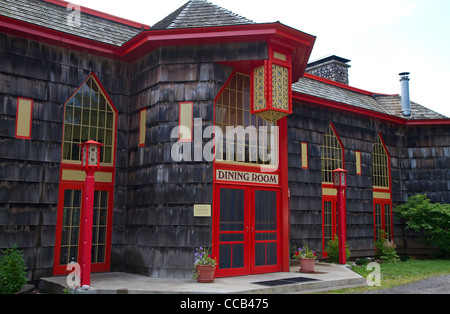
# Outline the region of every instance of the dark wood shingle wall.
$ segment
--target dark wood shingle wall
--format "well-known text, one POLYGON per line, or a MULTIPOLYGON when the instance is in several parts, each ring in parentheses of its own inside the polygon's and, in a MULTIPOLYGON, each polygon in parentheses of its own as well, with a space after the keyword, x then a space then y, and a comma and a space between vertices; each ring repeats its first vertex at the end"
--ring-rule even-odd
MULTIPOLYGON (((212 204, 213 186, 213 164, 205 161, 179 162, 172 160, 171 154, 172 146, 179 138, 171 138, 171 132, 179 124, 179 102, 193 102, 193 119, 202 118, 202 129, 213 125, 214 111, 214 99, 232 72, 230 67, 216 63, 218 61, 230 61, 262 59, 267 57, 266 43, 245 43, 241 44, 164 47, 160 48, 131 64, 130 127, 128 165, 127 214, 120 241, 124 245, 113 245, 113 268, 155 277, 191 278, 195 247, 212 245, 212 217, 204 218, 193 217, 194 204, 212 204), (146 131, 146 142, 144 147, 139 147, 139 112, 143 108, 147 108, 146 131)), ((203 146, 212 139, 205 138, 203 146)), ((194 160, 194 146, 192 146, 192 160, 194 160)))
MULTIPOLYGON (((300 246, 305 242, 319 251, 322 247, 322 203, 320 146, 324 135, 327 131, 330 121, 334 125, 345 149, 345 169, 349 171, 346 202, 347 206, 347 237, 353 257, 362 256, 370 256, 374 254, 373 231, 372 149, 379 133, 383 137, 391 158, 392 199, 394 207, 406 201, 408 197, 420 193, 427 193, 434 202, 448 203, 450 195, 449 183, 450 173, 450 135, 450 128, 446 126, 426 126, 408 127, 328 110, 308 104, 294 103, 294 114, 288 117, 289 157, 289 183, 291 199, 291 246, 300 246), (308 142, 308 169, 301 169, 301 142, 308 142), (361 151, 361 175, 356 175, 356 151, 361 151)), ((426 252, 413 233, 405 232, 403 223, 397 219, 394 213, 394 237, 400 252, 410 254, 418 254, 426 252)))
MULTIPOLYGON (((29 280, 52 275, 58 196, 64 104, 88 76, 91 72, 95 72, 120 113, 125 113, 126 120, 129 104, 128 66, 123 63, 51 46, 26 39, 0 34, 0 181, 0 248, 6 248, 16 243, 24 252, 29 271, 29 280), (33 107, 31 140, 15 139, 15 132, 17 97, 31 98, 34 102, 33 107)), ((121 206, 125 205, 124 193, 120 193, 126 183, 120 173, 127 167, 127 155, 121 155, 128 142, 127 123, 119 123, 117 154, 116 205, 114 214, 120 217, 121 206)))

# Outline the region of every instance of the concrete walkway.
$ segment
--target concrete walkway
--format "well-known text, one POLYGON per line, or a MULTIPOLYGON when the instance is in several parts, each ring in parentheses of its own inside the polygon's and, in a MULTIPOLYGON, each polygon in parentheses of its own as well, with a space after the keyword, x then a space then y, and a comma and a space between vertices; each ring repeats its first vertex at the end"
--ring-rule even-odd
MULTIPOLYGON (((83 292, 78 289, 75 293, 98 294, 271 294, 294 293, 306 293, 366 285, 365 279, 344 266, 332 264, 316 263, 315 268, 315 273, 311 274, 299 273, 299 266, 291 267, 290 273, 276 273, 215 279, 214 283, 203 284, 189 279, 159 279, 125 273, 100 273, 91 275, 91 286, 89 290, 83 292)), ((66 276, 42 278, 39 285, 40 291, 44 293, 62 293, 63 288, 67 287, 66 276)), ((74 292, 69 287, 68 292, 74 292)))

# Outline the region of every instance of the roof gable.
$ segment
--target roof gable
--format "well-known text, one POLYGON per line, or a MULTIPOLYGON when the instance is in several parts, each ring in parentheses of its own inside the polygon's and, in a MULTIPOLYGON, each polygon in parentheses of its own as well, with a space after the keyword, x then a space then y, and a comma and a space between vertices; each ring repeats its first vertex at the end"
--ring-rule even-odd
MULTIPOLYGON (((68 15, 71 11, 66 6, 70 4, 64 1, 20 0, 0 0, 0 15, 20 21, 25 22, 65 33, 116 46, 121 46, 128 41, 143 31, 144 25, 138 28, 137 23, 133 26, 116 20, 126 20, 118 18, 115 20, 106 18, 106 14, 102 13, 102 17, 91 14, 85 12, 87 8, 81 8, 80 22, 80 26, 71 26, 68 22, 68 15)), ((91 13, 95 10, 89 10, 91 13)))
POLYGON ((191 0, 162 20, 155 24, 152 28, 154 30, 171 29, 192 28, 205 27, 224 26, 248 24, 254 24, 254 22, 244 17, 238 15, 228 10, 204 0, 191 0))

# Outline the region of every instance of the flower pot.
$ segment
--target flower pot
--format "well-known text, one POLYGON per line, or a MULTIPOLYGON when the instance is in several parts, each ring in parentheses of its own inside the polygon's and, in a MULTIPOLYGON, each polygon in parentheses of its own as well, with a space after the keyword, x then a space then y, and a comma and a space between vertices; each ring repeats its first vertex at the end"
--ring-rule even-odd
POLYGON ((300 272, 303 273, 314 273, 314 270, 315 258, 301 258, 300 261, 300 272))
POLYGON ((210 265, 198 265, 196 266, 198 275, 197 280, 200 283, 210 283, 214 282, 215 272, 215 270, 216 266, 210 265))

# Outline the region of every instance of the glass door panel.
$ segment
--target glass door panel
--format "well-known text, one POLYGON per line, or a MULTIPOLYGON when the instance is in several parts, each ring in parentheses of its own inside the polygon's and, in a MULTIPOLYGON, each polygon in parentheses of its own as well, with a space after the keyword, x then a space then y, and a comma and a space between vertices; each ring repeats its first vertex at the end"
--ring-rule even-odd
POLYGON ((271 191, 255 190, 255 197, 254 220, 255 218, 254 229, 255 255, 255 266, 276 265, 277 263, 277 191, 271 191))
POLYGON ((63 217, 61 237, 60 265, 66 265, 73 261, 77 262, 78 256, 79 235, 80 223, 81 204, 82 190, 65 190, 64 195, 64 200, 63 217))
POLYGON ((279 239, 279 219, 278 217, 279 191, 277 190, 260 189, 252 188, 252 223, 251 228, 252 236, 251 240, 253 249, 252 268, 252 273, 262 273, 272 271, 276 271, 280 268, 279 257, 280 245, 278 241, 279 239))
POLYGON ((243 268, 245 265, 245 244, 246 240, 245 234, 246 230, 245 207, 245 189, 238 189, 220 188, 220 206, 219 215, 220 219, 219 224, 219 269, 230 269, 243 268))

